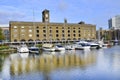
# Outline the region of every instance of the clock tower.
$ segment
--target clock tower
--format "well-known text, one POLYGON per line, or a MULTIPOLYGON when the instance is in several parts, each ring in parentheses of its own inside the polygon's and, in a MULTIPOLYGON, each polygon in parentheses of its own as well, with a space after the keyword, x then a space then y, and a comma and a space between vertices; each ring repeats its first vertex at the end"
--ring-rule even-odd
POLYGON ((42 22, 46 22, 49 23, 49 10, 45 9, 42 13, 42 22))

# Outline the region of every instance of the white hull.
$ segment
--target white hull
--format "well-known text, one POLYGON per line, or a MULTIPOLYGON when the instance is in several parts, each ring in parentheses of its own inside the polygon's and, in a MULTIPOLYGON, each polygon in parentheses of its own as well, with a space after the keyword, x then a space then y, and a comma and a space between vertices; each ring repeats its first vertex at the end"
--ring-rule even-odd
POLYGON ((65 51, 65 48, 57 48, 54 50, 59 51, 65 51))
POLYGON ((72 45, 69 45, 65 46, 65 49, 68 50, 74 50, 75 48, 76 47, 72 45))
POLYGON ((39 48, 37 47, 30 47, 29 50, 30 53, 39 53, 39 48))
POLYGON ((62 46, 62 45, 58 45, 55 47, 55 51, 65 51, 65 47, 62 46))
POLYGON ((83 46, 85 47, 81 46, 79 46, 74 49, 79 50, 86 50, 90 49, 90 46, 83 46))
POLYGON ((55 48, 42 48, 43 51, 51 51, 49 52, 54 51, 55 51, 55 48))
POLYGON ((45 51, 51 51, 49 52, 55 51, 55 48, 53 44, 43 44, 42 46, 42 50, 45 51))
POLYGON ((18 53, 29 53, 29 50, 27 46, 26 45, 22 45, 18 47, 17 50, 18 53))

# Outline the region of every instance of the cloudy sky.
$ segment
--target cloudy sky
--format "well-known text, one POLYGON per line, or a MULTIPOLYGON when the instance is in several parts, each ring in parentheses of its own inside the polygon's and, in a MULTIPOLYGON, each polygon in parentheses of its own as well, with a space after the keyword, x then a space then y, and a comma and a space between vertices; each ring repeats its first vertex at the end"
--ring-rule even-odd
POLYGON ((94 24, 98 27, 96 28, 103 27, 105 29, 109 28, 108 27, 108 19, 110 19, 112 17, 120 14, 120 0, 0 0, 0 25, 3 24, 9 24, 9 21, 37 21, 41 22, 42 20, 42 14, 41 14, 44 9, 48 9, 50 12, 50 22, 57 22, 59 23, 64 22, 64 18, 66 18, 69 24, 70 23, 77 23, 81 21, 85 21, 83 22, 90 24, 94 24), (33 11, 34 13, 34 20, 33 17, 33 11))

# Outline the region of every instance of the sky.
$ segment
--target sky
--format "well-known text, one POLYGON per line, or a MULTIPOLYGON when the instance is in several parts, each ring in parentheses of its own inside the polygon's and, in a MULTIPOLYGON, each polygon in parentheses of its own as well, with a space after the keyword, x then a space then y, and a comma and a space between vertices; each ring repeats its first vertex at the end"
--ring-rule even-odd
POLYGON ((9 24, 9 21, 31 21, 42 22, 42 11, 46 9, 50 11, 50 22, 52 22, 63 23, 65 18, 66 18, 68 23, 77 23, 81 21, 83 21, 87 24, 92 24, 96 25, 96 28, 98 28, 102 27, 104 29, 108 29, 108 20, 113 17, 117 15, 120 15, 120 0, 0 0, 0 25, 4 25, 9 24), (34 14, 34 18, 33 16, 34 14))

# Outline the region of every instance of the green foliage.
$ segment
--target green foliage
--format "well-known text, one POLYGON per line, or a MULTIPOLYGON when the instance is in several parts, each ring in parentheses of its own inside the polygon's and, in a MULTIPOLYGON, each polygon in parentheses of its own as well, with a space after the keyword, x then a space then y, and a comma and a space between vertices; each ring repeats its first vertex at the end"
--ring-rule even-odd
POLYGON ((9 49, 9 47, 7 46, 0 46, 0 50, 9 49))
POLYGON ((38 48, 42 47, 42 44, 37 44, 36 47, 40 47, 38 48))
POLYGON ((2 32, 2 29, 0 27, 0 40, 4 40, 4 36, 2 32))

